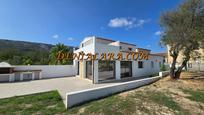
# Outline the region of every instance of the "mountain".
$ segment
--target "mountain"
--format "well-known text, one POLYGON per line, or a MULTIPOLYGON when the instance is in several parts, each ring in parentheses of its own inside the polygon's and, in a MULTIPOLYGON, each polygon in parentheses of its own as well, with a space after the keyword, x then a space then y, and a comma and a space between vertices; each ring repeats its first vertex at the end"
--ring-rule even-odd
MULTIPOLYGON (((0 39, 0 62, 4 61, 9 63, 13 65, 24 65, 28 63, 31 64, 36 65, 49 64, 49 52, 50 50, 54 45, 42 43, 27 42, 23 41, 8 40, 4 39, 0 39)), ((71 52, 73 48, 73 47, 68 46, 71 52)))
POLYGON ((28 51, 32 50, 31 51, 35 49, 44 51, 48 51, 54 46, 50 44, 38 43, 29 42, 21 41, 8 40, 0 39, 0 51, 10 49, 17 49, 21 51, 28 51))

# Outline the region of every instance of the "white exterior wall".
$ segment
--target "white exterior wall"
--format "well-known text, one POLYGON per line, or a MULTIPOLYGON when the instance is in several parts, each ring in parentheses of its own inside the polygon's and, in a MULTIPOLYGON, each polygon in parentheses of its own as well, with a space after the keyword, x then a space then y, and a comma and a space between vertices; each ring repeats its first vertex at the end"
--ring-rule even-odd
POLYGON ((99 78, 98 73, 98 60, 96 60, 93 62, 94 68, 94 72, 93 73, 94 75, 93 80, 94 78, 94 83, 98 83, 98 76, 99 78))
POLYGON ((15 70, 42 70, 41 73, 42 78, 48 78, 63 77, 72 76, 77 74, 77 68, 76 70, 75 66, 71 65, 33 65, 29 66, 15 66, 15 70))
POLYGON ((95 54, 94 53, 94 44, 92 44, 94 43, 90 44, 86 46, 74 51, 74 53, 78 53, 77 54, 82 51, 86 54, 89 53, 95 54))
POLYGON ((127 48, 132 48, 132 51, 135 51, 136 49, 136 47, 135 46, 126 44, 120 43, 120 46, 123 48, 120 50, 125 51, 129 51, 129 49, 127 48))
POLYGON ((116 60, 115 65, 115 72, 116 80, 122 79, 121 78, 121 74, 120 76, 121 70, 120 65, 120 61, 116 60))
POLYGON ((98 54, 105 53, 115 53, 115 54, 119 53, 119 46, 115 46, 98 43, 95 43, 95 47, 96 45, 95 49, 95 53, 100 53, 98 54))
MULTIPOLYGON (((115 54, 115 58, 117 58, 117 55, 120 51, 120 46, 125 49, 121 49, 124 50, 128 50, 129 46, 130 47, 134 50, 136 49, 136 47, 131 45, 122 44, 122 42, 118 47, 119 42, 117 42, 106 44, 97 42, 96 37, 90 37, 86 40, 90 40, 92 38, 93 43, 79 49, 74 52, 77 53, 83 51, 85 54, 90 53, 94 54, 98 53, 97 59, 98 58, 100 58, 100 55, 103 53, 113 53, 115 54)), ((159 73, 160 69, 159 62, 163 63, 163 57, 150 55, 148 60, 142 60, 144 65, 143 66, 145 67, 141 68, 138 68, 138 61, 132 61, 132 76, 134 77, 145 76, 157 73, 159 73), (155 62, 154 63, 154 67, 152 69, 151 65, 151 61, 155 62)), ((116 73, 116 79, 120 79, 120 61, 116 61, 116 67, 115 69, 116 73)), ((95 79, 96 79, 95 83, 96 83, 98 78, 98 74, 94 73, 94 75, 97 75, 95 79)), ((123 58, 126 58, 126 53, 123 52, 123 58)), ((128 57, 131 58, 131 55, 128 57)), ((98 67, 98 62, 97 65, 98 67)), ((98 71, 93 71, 96 72, 98 71)))
POLYGON ((163 58, 159 56, 149 56, 149 59, 147 60, 142 60, 144 65, 143 66, 145 67, 141 68, 138 68, 138 61, 133 61, 133 71, 132 69, 134 77, 144 76, 153 74, 158 73, 160 72, 160 68, 159 63, 160 61, 162 65, 163 59, 163 58), (151 65, 151 61, 155 62, 154 63, 154 67, 152 69, 151 65))

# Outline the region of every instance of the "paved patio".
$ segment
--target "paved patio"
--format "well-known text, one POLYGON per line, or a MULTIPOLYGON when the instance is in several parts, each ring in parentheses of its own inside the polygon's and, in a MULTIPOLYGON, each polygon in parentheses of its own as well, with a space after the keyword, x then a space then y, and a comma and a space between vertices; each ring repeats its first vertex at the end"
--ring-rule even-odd
POLYGON ((54 90, 58 90, 64 101, 65 99, 66 93, 69 92, 81 90, 86 89, 107 85, 111 83, 95 84, 93 84, 93 83, 87 80, 78 78, 76 77, 65 77, 63 78, 45 79, 41 80, 25 81, 21 82, 7 83, 0 83, 0 98, 6 98, 16 96, 26 95, 36 93, 49 91, 54 90))

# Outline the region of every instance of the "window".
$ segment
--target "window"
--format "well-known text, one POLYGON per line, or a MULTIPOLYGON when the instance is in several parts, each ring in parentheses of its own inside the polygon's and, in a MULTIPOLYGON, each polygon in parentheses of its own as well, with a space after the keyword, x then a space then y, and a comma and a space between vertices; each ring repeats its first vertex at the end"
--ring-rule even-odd
POLYGON ((120 50, 122 50, 122 46, 119 46, 120 50))
POLYGON ((82 42, 82 47, 84 47, 84 44, 82 42))
POLYGON ((138 61, 138 68, 143 68, 143 62, 142 61, 138 61))
POLYGON ((132 51, 132 48, 128 48, 129 51, 132 51))
POLYGON ((191 68, 192 68, 192 63, 188 63, 188 67, 191 68))
POLYGON ((151 61, 151 67, 154 68, 154 63, 155 62, 151 61))

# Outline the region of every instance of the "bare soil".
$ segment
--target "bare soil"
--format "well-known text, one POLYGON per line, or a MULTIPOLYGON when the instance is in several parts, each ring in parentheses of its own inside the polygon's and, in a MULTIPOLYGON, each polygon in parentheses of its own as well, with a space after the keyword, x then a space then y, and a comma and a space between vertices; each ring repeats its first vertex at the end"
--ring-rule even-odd
MULTIPOLYGON (((204 103, 200 102, 193 101, 185 97, 190 96, 190 94, 183 93, 183 89, 189 89, 195 91, 204 91, 204 72, 194 73, 196 72, 184 72, 181 74, 181 78, 178 80, 173 80, 168 76, 152 84, 132 91, 121 93, 120 96, 124 97, 134 92, 145 92, 149 91, 154 92, 160 92, 164 93, 164 94, 172 97, 173 101, 174 101, 184 110, 193 115, 195 114, 199 114, 204 115, 204 103)), ((151 111, 158 111, 160 107, 161 108, 166 108, 162 110, 155 114, 174 114, 171 112, 173 111, 167 108, 163 107, 162 107, 159 105, 154 105, 154 107, 152 107, 152 103, 146 103, 145 101, 145 106, 151 111)), ((142 111, 138 112, 141 113, 142 113, 142 111)))

